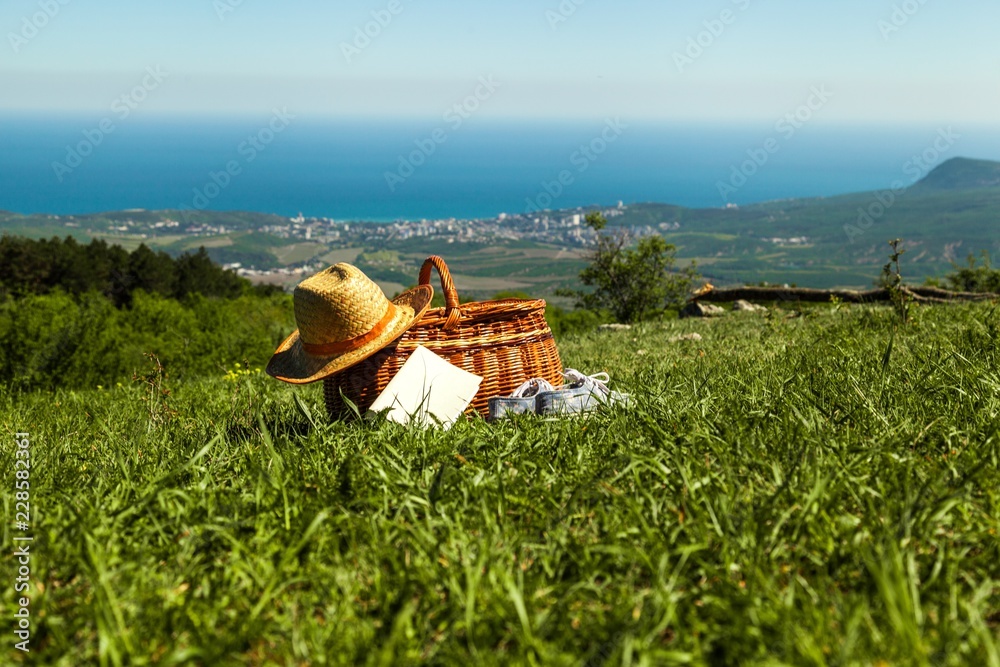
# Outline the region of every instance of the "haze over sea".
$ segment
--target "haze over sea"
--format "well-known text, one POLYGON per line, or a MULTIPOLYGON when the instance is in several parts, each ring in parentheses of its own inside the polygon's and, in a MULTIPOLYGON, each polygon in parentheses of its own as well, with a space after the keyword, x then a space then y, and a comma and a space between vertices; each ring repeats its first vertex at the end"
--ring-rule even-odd
MULTIPOLYGON (((825 196, 885 188, 895 180, 913 181, 907 162, 932 147, 942 125, 894 127, 805 125, 792 133, 771 123, 722 126, 633 122, 623 117, 621 134, 593 159, 577 151, 602 134, 601 122, 520 123, 472 119, 457 127, 441 118, 422 120, 318 120, 298 116, 259 151, 246 141, 268 125, 270 116, 219 119, 145 116, 122 119, 109 113, 114 128, 72 170, 55 169, 52 163, 77 164, 67 158, 68 148, 89 142, 82 132, 98 129, 103 116, 37 115, 3 116, 0 128, 0 209, 24 213, 74 214, 127 209, 208 208, 374 221, 453 217, 487 217, 528 211, 531 202, 548 205, 545 186, 563 193, 551 198, 551 208, 655 201, 693 207, 719 207, 728 203, 719 192, 719 182, 728 182, 733 170, 772 137, 780 148, 727 201, 738 204, 796 197, 825 196), (399 161, 417 151, 421 141, 424 161, 406 178, 390 187, 385 174, 408 174, 399 161), (240 168, 224 187, 213 188, 212 173, 224 172, 231 161, 240 168), (564 169, 572 177, 568 185, 555 185, 564 169)), ((958 156, 1000 160, 1000 128, 978 126, 952 127, 960 139, 935 162, 958 156)))

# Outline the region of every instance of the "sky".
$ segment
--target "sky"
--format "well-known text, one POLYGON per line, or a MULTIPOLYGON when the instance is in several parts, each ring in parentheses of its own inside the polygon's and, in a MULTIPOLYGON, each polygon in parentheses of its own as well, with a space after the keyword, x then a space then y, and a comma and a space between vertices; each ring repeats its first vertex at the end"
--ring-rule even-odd
POLYGON ((995 33, 1000 21, 1000 3, 984 0, 619 0, 385 0, 366 1, 272 0, 6 0, 0 7, 0 112, 92 112, 107 109, 124 95, 141 96, 144 111, 171 114, 258 114, 275 107, 320 117, 439 117, 449 108, 479 94, 483 116, 508 119, 589 119, 625 114, 634 119, 731 123, 782 116, 810 103, 822 105, 825 122, 875 124, 996 123, 1000 100, 1000 44, 995 33))

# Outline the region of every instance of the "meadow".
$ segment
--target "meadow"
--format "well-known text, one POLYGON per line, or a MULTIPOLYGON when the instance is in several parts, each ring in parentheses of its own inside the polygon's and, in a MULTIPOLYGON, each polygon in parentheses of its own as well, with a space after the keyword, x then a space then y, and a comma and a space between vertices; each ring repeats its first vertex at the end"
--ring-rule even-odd
MULTIPOLYGON (((0 396, 4 515, 14 514, 14 432, 31 433, 31 654, 16 651, 8 613, 4 663, 65 665, 506 664, 567 665, 1000 665, 1000 312, 996 304, 914 307, 909 325, 900 326, 890 308, 830 304, 808 310, 737 314, 714 320, 668 320, 618 332, 563 334, 558 340, 565 365, 590 373, 609 371, 613 387, 633 394, 635 405, 572 419, 527 418, 493 424, 475 418, 443 433, 374 422, 329 423, 319 387, 289 388, 242 364, 186 378, 151 367, 100 390, 11 391, 0 396), (675 336, 697 332, 702 341, 675 341, 675 336)), ((17 530, 7 520, 2 533, 4 554, 11 554, 17 530)), ((5 609, 14 609, 19 594, 8 584, 0 594, 5 609)), ((4 570, 14 580, 13 559, 7 555, 4 570)))

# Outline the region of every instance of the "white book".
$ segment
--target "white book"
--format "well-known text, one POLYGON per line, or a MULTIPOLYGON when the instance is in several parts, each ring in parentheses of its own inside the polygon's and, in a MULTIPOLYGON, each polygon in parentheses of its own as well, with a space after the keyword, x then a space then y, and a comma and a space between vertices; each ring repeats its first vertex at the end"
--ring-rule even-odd
POLYGON ((422 346, 417 346, 412 354, 372 404, 369 413, 376 413, 388 410, 386 414, 387 419, 403 424, 415 422, 423 426, 441 426, 446 430, 454 424, 474 398, 482 382, 483 378, 456 366, 422 346))

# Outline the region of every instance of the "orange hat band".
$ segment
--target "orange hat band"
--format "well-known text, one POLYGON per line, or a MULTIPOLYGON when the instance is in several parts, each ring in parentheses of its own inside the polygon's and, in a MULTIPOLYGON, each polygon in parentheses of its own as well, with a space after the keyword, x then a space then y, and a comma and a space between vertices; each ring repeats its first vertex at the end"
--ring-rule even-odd
POLYGON ((313 344, 302 342, 302 347, 307 353, 318 356, 326 356, 351 352, 376 339, 383 333, 396 315, 396 308, 393 303, 389 301, 385 316, 371 330, 359 336, 347 340, 321 344, 313 344))

